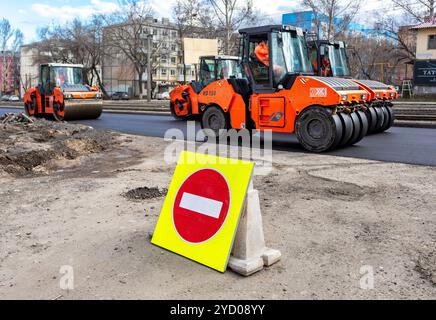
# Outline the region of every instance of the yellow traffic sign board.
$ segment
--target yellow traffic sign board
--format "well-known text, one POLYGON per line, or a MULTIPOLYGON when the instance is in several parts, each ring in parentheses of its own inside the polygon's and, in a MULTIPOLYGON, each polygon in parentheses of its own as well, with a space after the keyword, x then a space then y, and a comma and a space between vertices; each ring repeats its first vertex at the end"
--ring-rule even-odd
POLYGON ((226 269, 239 219, 253 171, 254 164, 251 162, 183 151, 180 156, 152 239, 152 243, 222 272, 226 269))

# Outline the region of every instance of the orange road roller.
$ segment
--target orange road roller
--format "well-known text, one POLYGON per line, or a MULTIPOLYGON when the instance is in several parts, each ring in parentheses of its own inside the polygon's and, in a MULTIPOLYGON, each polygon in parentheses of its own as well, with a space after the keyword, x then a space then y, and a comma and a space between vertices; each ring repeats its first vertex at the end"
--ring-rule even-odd
POLYGON ((368 134, 379 133, 388 130, 393 124, 395 118, 392 101, 398 98, 398 94, 394 87, 374 80, 360 80, 352 79, 347 52, 346 45, 341 41, 334 42, 326 40, 316 40, 312 41, 308 41, 308 45, 312 64, 315 71, 319 76, 326 77, 340 77, 349 79, 361 86, 367 91, 370 98, 366 106, 365 113, 367 117, 369 126, 368 130, 368 134))
POLYGON ((98 87, 94 87, 84 84, 83 75, 83 65, 77 65, 49 63, 40 66, 40 82, 38 86, 30 88, 25 92, 24 99, 25 111, 28 116, 47 116, 52 117, 57 121, 63 121, 85 119, 96 119, 100 117, 103 107, 102 94, 98 87))
POLYGON ((205 87, 207 85, 217 80, 232 78, 240 78, 244 76, 242 71, 239 57, 235 56, 218 55, 216 56, 204 56, 200 57, 199 66, 199 75, 200 81, 193 81, 189 84, 179 85, 170 92, 170 109, 173 117, 178 120, 189 118, 190 116, 199 114, 198 105, 198 96, 205 87))
POLYGON ((240 30, 241 40, 240 74, 231 75, 227 78, 218 78, 215 72, 216 61, 205 61, 201 68, 201 82, 195 84, 199 89, 190 89, 193 85, 177 88, 171 94, 171 104, 177 103, 183 105, 184 115, 194 114, 200 116, 203 129, 211 129, 218 135, 225 129, 271 130, 274 132, 295 133, 301 145, 310 152, 321 152, 358 143, 367 133, 369 125, 365 110, 370 97, 363 86, 351 80, 336 77, 328 78, 315 76, 309 57, 306 40, 302 30, 293 26, 270 25, 240 30), (203 79, 212 79, 212 81, 203 81, 203 79))

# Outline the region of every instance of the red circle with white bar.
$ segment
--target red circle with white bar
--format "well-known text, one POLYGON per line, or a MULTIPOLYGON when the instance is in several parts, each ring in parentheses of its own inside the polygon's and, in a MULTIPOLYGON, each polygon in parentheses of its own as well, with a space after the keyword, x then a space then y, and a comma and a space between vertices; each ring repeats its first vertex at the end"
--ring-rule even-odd
POLYGON ((209 240, 218 232, 225 221, 230 207, 230 190, 227 182, 224 176, 219 172, 213 169, 202 169, 190 175, 183 183, 180 187, 176 195, 173 207, 173 220, 175 228, 180 237, 184 240, 191 243, 201 243, 209 240))

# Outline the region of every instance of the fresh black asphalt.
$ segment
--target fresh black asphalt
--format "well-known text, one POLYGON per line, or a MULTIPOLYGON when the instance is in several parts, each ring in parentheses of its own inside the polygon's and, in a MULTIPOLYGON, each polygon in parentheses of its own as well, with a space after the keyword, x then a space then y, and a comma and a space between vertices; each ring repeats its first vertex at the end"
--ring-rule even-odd
MULTIPOLYGON (((355 145, 325 153, 331 155, 383 161, 406 163, 412 164, 436 166, 436 129, 396 127, 392 127, 386 132, 380 134, 367 136, 361 141, 355 145)), ((158 137, 163 137, 168 129, 174 128, 182 130, 186 138, 187 124, 185 121, 175 121, 171 116, 160 115, 122 114, 116 113, 104 113, 99 120, 86 120, 77 122, 88 125, 98 129, 109 129, 131 134, 158 137)), ((295 135, 287 134, 273 134, 273 149, 291 152, 305 152, 297 141, 295 135)), ((7 109, 5 108, 0 108, 0 115, 7 112, 17 112, 16 108, 7 109)), ((198 123, 195 130, 199 130, 198 123)))

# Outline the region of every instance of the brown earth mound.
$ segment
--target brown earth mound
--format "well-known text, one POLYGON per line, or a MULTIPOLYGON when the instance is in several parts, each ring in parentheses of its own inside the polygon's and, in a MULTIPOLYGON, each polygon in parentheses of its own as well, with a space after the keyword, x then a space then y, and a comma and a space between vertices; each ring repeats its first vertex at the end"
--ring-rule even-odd
POLYGON ((79 124, 67 123, 63 122, 61 123, 43 119, 30 119, 20 114, 6 114, 0 118, 0 173, 1 171, 17 176, 25 176, 39 173, 50 161, 55 163, 62 168, 62 160, 72 160, 86 155, 103 152, 113 147, 116 143, 115 134, 110 132, 95 130, 91 127, 79 124))

